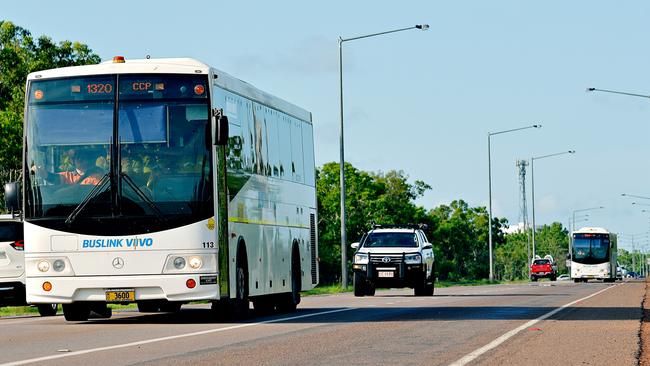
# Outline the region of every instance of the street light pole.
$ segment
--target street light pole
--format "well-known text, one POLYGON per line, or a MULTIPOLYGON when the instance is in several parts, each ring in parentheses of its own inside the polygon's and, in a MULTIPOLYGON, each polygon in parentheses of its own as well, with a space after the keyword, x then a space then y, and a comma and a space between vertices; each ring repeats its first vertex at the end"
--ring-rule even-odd
POLYGON ((566 151, 552 154, 535 157, 531 157, 531 177, 532 211, 532 256, 534 260, 536 253, 536 246, 535 233, 536 229, 535 218, 535 200, 534 191, 535 193, 534 184, 534 161, 546 158, 553 157, 566 154, 574 154, 575 150, 566 151))
POLYGON ((430 29, 428 24, 419 24, 414 26, 360 36, 348 38, 339 37, 338 41, 339 55, 339 79, 340 101, 340 200, 341 246, 341 282, 343 288, 347 288, 348 279, 347 272, 347 249, 346 244, 347 240, 346 233, 346 225, 347 219, 346 215, 345 202, 346 187, 345 182, 344 136, 344 120, 343 97, 343 72, 342 49, 343 43, 350 41, 377 36, 414 29, 426 30, 430 29))
POLYGON ((489 263, 489 281, 493 281, 494 277, 493 252, 492 218, 492 205, 491 162, 491 136, 501 134, 518 131, 526 129, 535 128, 540 128, 543 126, 540 124, 535 124, 529 126, 506 130, 496 132, 487 134, 488 158, 488 187, 489 191, 488 206, 488 229, 489 263))

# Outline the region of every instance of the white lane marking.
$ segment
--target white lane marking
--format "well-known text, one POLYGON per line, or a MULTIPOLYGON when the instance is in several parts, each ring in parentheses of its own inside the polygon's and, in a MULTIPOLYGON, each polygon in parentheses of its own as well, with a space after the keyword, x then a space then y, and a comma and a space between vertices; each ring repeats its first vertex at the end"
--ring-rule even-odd
POLYGON ((612 288, 619 286, 620 284, 608 287, 590 295, 564 305, 524 324, 508 332, 497 338, 488 344, 470 353, 458 360, 450 364, 449 366, 462 366, 471 362, 485 353, 495 348, 507 340, 523 330, 530 327, 535 324, 552 316, 568 307, 597 295, 612 288))
POLYGON ((346 308, 327 311, 296 316, 286 318, 276 319, 253 323, 247 323, 221 328, 195 332, 145 340, 109 346, 95 348, 54 355, 28 359, 0 364, 0 366, 9 366, 22 365, 31 363, 47 361, 97 352, 129 347, 138 346, 153 343, 178 339, 214 333, 243 328, 265 324, 275 323, 300 319, 317 316, 348 311, 360 309, 361 308, 346 308))

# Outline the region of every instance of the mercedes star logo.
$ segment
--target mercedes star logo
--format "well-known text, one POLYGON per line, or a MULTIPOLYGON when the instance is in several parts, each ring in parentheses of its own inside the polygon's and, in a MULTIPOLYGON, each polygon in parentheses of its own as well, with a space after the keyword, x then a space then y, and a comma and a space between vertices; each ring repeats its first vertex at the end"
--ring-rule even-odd
POLYGON ((113 259, 112 263, 113 267, 117 269, 121 269, 124 265, 124 261, 121 257, 117 257, 113 259))
POLYGON ((382 260, 383 263, 387 263, 391 262, 391 258, 389 257, 383 257, 382 260))

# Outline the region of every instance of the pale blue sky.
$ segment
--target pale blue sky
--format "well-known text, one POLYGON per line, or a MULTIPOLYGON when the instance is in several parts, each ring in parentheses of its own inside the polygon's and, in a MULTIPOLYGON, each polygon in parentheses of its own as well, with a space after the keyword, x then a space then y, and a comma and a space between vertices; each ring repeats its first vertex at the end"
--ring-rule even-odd
POLYGON ((567 222, 572 210, 603 205, 607 209, 590 212, 590 223, 618 232, 641 233, 650 228, 650 216, 619 194, 626 192, 650 197, 648 162, 649 156, 650 100, 605 94, 584 93, 589 86, 650 94, 650 54, 647 37, 650 32, 650 3, 643 1, 455 1, 451 2, 413 1, 261 1, 257 2, 189 1, 180 2, 115 0, 107 2, 77 1, 12 1, 3 5, 0 17, 28 29, 36 36, 47 34, 57 41, 74 39, 87 44, 105 60, 120 54, 128 58, 157 57, 194 57, 313 112, 317 165, 338 160, 338 39, 427 23, 432 27, 426 32, 410 31, 350 42, 344 44, 346 143, 346 159, 359 168, 372 171, 402 169, 413 179, 422 179, 435 188, 418 202, 428 208, 462 197, 472 205, 487 205, 487 133, 541 122, 543 128, 492 137, 494 213, 517 223, 519 202, 515 160, 575 149, 577 154, 535 161, 536 223, 567 222))

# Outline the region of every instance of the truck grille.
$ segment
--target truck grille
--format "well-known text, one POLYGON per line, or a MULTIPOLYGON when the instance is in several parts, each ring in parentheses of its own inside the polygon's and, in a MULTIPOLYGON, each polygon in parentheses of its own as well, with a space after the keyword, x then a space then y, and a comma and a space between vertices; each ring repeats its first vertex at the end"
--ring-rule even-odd
POLYGON ((388 265, 394 264, 398 264, 402 262, 403 255, 401 254, 377 254, 373 255, 370 255, 369 260, 372 263, 388 265), (385 259, 385 258, 389 259, 389 261, 385 259))

